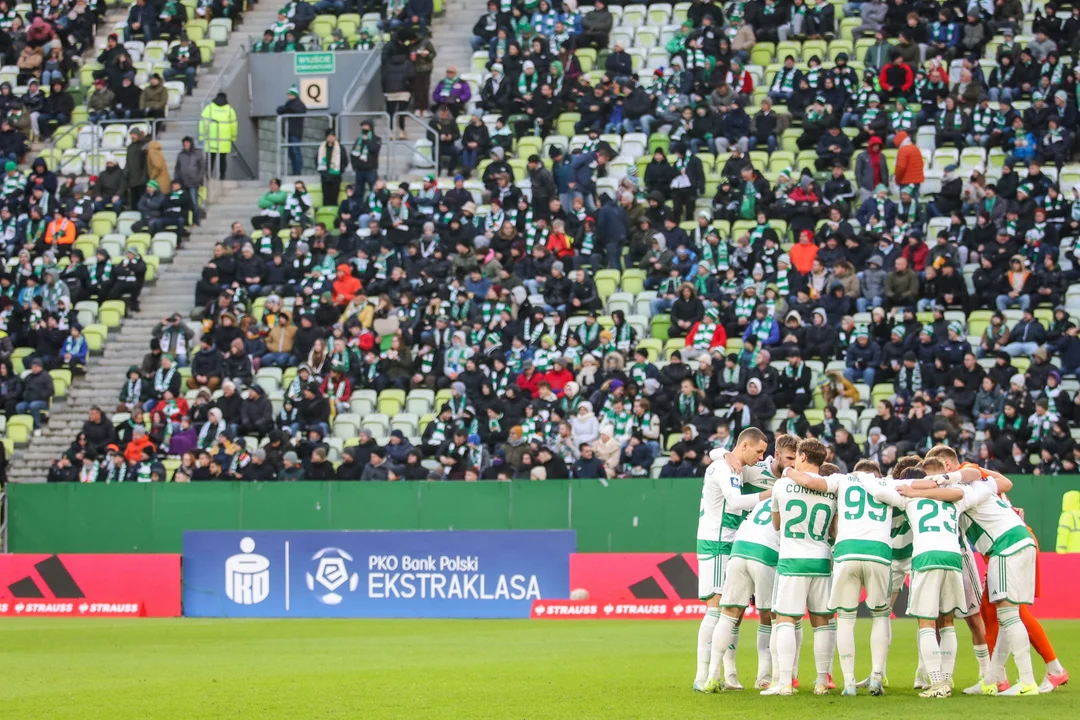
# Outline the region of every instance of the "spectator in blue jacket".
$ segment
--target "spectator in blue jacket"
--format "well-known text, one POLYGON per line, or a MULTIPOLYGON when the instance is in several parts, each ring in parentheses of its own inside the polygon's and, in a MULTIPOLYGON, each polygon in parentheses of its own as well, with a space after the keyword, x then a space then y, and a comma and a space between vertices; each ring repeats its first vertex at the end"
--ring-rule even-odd
POLYGON ((1053 347, 1054 351, 1059 355, 1061 363, 1061 373, 1063 377, 1070 374, 1080 378, 1080 337, 1078 337, 1078 326, 1070 321, 1066 326, 1065 333, 1058 338, 1053 347))
POLYGON ((844 374, 845 378, 854 383, 863 382, 873 388, 876 369, 880 362, 880 348, 870 337, 865 326, 859 326, 854 333, 854 341, 848 348, 846 356, 846 368, 844 374))
POLYGON ((141 34, 143 41, 149 43, 155 39, 155 30, 156 14, 153 8, 144 0, 137 0, 131 7, 128 14, 127 23, 124 29, 124 41, 133 41, 137 34, 141 34))
POLYGON ((64 342, 61 351, 62 364, 74 373, 84 373, 89 349, 86 339, 81 335, 81 326, 76 323, 71 326, 68 338, 64 342))
MULTIPOLYGON (((571 176, 568 187, 574 197, 579 196, 583 198, 587 209, 591 212, 597 211, 597 207, 595 194, 596 190, 594 171, 608 163, 612 157, 611 147, 601 147, 594 151, 580 154, 571 161, 571 176)), ((564 205, 569 208, 572 205, 564 205)))

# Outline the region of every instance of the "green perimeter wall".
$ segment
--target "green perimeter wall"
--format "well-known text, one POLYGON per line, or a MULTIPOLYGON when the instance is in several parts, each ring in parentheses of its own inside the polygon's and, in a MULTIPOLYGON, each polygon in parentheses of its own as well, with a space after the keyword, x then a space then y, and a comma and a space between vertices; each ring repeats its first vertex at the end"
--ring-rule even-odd
MULTIPOLYGON (((616 479, 605 485, 597 481, 364 483, 358 482, 125 484, 9 484, 9 550, 24 553, 180 553, 183 530, 379 530, 574 529, 580 552, 686 552, 694 549, 701 479, 616 479)), ((1043 550, 1054 550, 1062 493, 1080 488, 1080 475, 1061 477, 1017 477, 1010 500, 1025 509, 1027 522, 1036 532, 1043 550)))

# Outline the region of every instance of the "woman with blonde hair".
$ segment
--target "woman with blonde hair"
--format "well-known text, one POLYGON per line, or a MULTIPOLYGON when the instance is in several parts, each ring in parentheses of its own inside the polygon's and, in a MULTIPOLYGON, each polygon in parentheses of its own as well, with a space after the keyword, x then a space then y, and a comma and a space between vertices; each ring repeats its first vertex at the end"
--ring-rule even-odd
POLYGON ((606 423, 599 428, 599 438, 595 443, 593 447, 596 457, 602 461, 608 478, 615 478, 616 470, 621 453, 621 447, 619 443, 614 437, 614 425, 606 423))
POLYGON ((328 368, 327 364, 329 355, 325 342, 322 338, 317 338, 314 342, 307 358, 307 363, 313 376, 321 377, 328 368))

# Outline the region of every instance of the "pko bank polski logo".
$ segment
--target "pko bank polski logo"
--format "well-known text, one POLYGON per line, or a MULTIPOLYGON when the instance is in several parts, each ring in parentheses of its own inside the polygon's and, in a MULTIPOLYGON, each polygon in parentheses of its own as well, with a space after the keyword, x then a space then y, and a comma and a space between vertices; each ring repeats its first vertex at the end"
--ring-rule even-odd
POLYGON ((339 605, 345 597, 336 591, 347 584, 349 593, 355 591, 359 583, 359 575, 354 571, 350 574, 348 563, 353 563, 353 557, 344 550, 332 547, 320 549, 311 559, 315 566, 314 574, 310 571, 305 574, 308 589, 314 592, 319 601, 328 605, 339 605))
POLYGON ((229 599, 240 605, 255 605, 266 600, 270 592, 270 561, 267 557, 253 553, 257 544, 252 537, 244 537, 239 544, 241 552, 226 559, 225 566, 226 594, 229 599))

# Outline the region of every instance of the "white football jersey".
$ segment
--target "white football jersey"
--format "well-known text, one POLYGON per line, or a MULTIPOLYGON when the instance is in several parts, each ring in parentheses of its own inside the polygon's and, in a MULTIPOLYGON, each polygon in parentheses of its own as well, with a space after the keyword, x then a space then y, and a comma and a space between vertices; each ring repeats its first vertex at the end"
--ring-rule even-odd
POLYGON ((731 550, 731 556, 754 560, 774 568, 778 563, 779 531, 774 528, 772 521, 772 498, 761 501, 750 511, 735 535, 731 550))
POLYGON ((773 512, 780 515, 780 539, 777 572, 782 575, 813 576, 827 576, 831 574, 832 547, 828 538, 829 529, 836 510, 836 495, 832 493, 820 493, 804 488, 792 481, 781 478, 773 488, 773 512))
POLYGON ((831 475, 824 478, 829 492, 835 494, 837 506, 837 535, 833 553, 834 562, 861 560, 890 564, 892 559, 892 507, 899 504, 894 501, 884 502, 881 498, 887 497, 888 484, 870 473, 846 473, 831 475))
POLYGON ((712 462, 707 469, 703 483, 697 537, 697 554, 701 557, 711 557, 729 554, 732 542, 746 511, 750 510, 759 501, 756 494, 743 494, 741 474, 733 472, 726 460, 728 452, 723 450, 715 450, 710 453, 712 462))
POLYGON ((987 478, 970 484, 954 486, 964 490, 966 507, 961 516, 961 529, 976 551, 986 556, 1008 556, 1028 547, 1035 547, 1034 539, 1024 523, 1011 506, 998 497, 997 485, 993 478, 987 478))
POLYGON ((913 548, 912 571, 926 571, 934 569, 963 570, 959 532, 960 514, 968 504, 966 495, 964 500, 957 503, 946 502, 925 498, 906 498, 905 514, 910 524, 913 535, 913 548))

